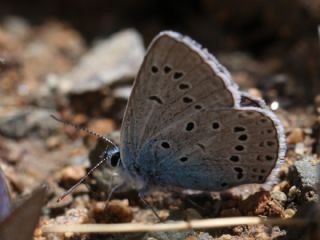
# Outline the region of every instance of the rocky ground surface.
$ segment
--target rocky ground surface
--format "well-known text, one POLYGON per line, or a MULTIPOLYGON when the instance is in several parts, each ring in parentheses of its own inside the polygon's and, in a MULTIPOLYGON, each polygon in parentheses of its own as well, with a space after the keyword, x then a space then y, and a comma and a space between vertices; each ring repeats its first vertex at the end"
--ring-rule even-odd
MULTIPOLYGON (((105 167, 97 169, 92 175, 71 194, 62 201, 56 201, 61 194, 82 178, 97 160, 103 146, 101 144, 96 145, 97 139, 73 128, 62 124, 51 118, 51 113, 65 120, 88 128, 119 142, 119 129, 132 84, 145 52, 142 36, 134 29, 126 29, 109 37, 103 38, 88 46, 79 32, 61 22, 51 21, 35 26, 20 18, 8 18, 0 26, 0 165, 8 184, 8 189, 13 203, 21 201, 21 197, 29 194, 42 183, 47 183, 49 193, 40 221, 34 235, 34 240, 87 239, 171 239, 217 239, 221 240, 246 239, 302 239, 310 233, 310 229, 293 227, 260 225, 255 227, 242 225, 216 230, 208 230, 167 233, 97 235, 71 233, 59 234, 48 234, 41 231, 42 226, 50 224, 93 223, 150 223, 157 222, 156 217, 140 200, 135 189, 130 184, 119 192, 115 193, 107 208, 105 199, 110 189, 111 171, 105 167)), ((263 97, 279 117, 285 126, 288 149, 285 164, 281 169, 281 181, 270 191, 261 191, 257 186, 249 190, 242 188, 219 194, 190 194, 158 192, 146 197, 164 221, 197 219, 240 216, 263 216, 290 219, 296 216, 310 217, 314 211, 312 205, 320 200, 317 191, 317 169, 320 165, 320 95, 315 97, 312 104, 298 105, 294 94, 297 90, 294 79, 299 77, 287 74, 281 60, 271 56, 262 60, 258 60, 243 52, 218 53, 217 58, 230 69, 233 77, 242 89, 258 97, 263 97)), ((298 51, 303 57, 303 47, 298 51)))

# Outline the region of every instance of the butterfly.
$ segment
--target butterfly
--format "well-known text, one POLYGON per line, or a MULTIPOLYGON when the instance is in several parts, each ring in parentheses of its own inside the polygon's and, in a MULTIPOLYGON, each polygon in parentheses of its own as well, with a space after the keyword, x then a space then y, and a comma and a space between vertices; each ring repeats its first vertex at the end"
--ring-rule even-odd
POLYGON ((46 190, 45 185, 36 189, 31 195, 28 199, 24 200, 21 204, 14 208, 12 210, 9 215, 0 221, 0 240, 11 240, 13 239, 18 240, 29 240, 33 239, 33 233, 38 223, 41 213, 41 209, 45 202, 46 194, 46 190))
POLYGON ((207 191, 219 191, 244 184, 272 182, 283 161, 286 151, 285 136, 283 126, 277 117, 266 105, 263 100, 255 98, 239 91, 237 84, 233 81, 228 71, 205 49, 188 37, 172 31, 164 31, 155 37, 151 43, 135 80, 130 98, 127 105, 121 129, 120 146, 107 149, 105 156, 111 166, 118 167, 132 180, 138 184, 142 196, 156 188, 168 188, 189 189, 207 191))
MULTIPOLYGON (((188 37, 172 31, 164 31, 157 35, 151 43, 135 80, 122 122, 119 148, 108 139, 86 129, 82 129, 105 140, 109 145, 104 152, 102 161, 89 171, 88 175, 104 161, 110 166, 118 169, 138 186, 140 197, 155 189, 189 189, 205 191, 220 191, 244 184, 259 183, 266 183, 270 185, 275 181, 279 166, 283 163, 286 149, 284 128, 278 118, 266 105, 263 100, 251 96, 240 91, 237 84, 233 81, 229 72, 205 49, 188 37)), ((62 196, 62 198, 72 190, 75 186, 62 196)))

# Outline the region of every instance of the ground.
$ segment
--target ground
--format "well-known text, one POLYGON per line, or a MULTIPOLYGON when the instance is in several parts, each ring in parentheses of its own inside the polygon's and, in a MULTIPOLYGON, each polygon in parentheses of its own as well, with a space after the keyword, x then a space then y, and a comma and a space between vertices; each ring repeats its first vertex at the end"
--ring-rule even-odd
MULTIPOLYGON (((53 114, 65 120, 88 128, 118 143, 121 121, 133 80, 144 55, 144 45, 138 32, 132 29, 124 30, 116 35, 109 36, 92 46, 87 46, 79 31, 59 21, 50 21, 37 26, 30 25, 22 18, 11 18, 0 26, 0 135, 0 165, 7 180, 12 202, 21 201, 22 196, 27 195, 41 183, 47 183, 48 197, 40 221, 34 236, 34 240, 56 239, 167 239, 264 239, 302 239, 311 229, 280 226, 238 226, 215 230, 204 230, 195 232, 106 235, 54 234, 43 233, 40 227, 50 224, 85 223, 117 223, 140 222, 153 223, 159 221, 152 212, 140 200, 134 187, 130 185, 115 194, 106 208, 106 197, 110 189, 111 172, 104 166, 98 169, 71 194, 59 202, 55 201, 61 194, 82 178, 91 167, 97 162, 103 148, 102 142, 97 145, 97 138, 55 121, 50 115, 53 114)), ((244 52, 223 52, 216 57, 229 68, 233 77, 242 89, 257 97, 262 97, 280 118, 285 128, 288 147, 285 163, 282 167, 280 182, 270 191, 261 190, 258 186, 236 188, 229 192, 193 194, 170 192, 156 192, 146 197, 148 201, 156 210, 163 221, 172 220, 183 220, 240 216, 263 216, 290 219, 296 216, 311 216, 312 204, 318 202, 317 185, 317 169, 320 163, 320 124, 319 120, 320 104, 320 95, 311 97, 311 102, 300 104, 301 95, 295 95, 297 87, 293 77, 285 72, 279 73, 279 69, 285 68, 280 61, 272 56, 263 60, 258 60, 244 52)))

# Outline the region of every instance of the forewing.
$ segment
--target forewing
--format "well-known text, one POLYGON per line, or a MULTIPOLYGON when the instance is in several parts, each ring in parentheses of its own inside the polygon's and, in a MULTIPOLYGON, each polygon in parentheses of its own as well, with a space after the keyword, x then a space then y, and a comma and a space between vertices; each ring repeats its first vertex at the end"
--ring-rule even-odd
POLYGON ((234 107, 239 105, 240 96, 238 92, 236 84, 231 80, 228 72, 218 63, 214 57, 189 38, 172 32, 163 32, 156 37, 150 45, 140 70, 135 81, 133 89, 127 107, 121 130, 121 154, 125 165, 128 159, 137 157, 143 145, 153 136, 161 132, 163 128, 176 122, 191 114, 205 110, 210 111, 210 110, 234 107))

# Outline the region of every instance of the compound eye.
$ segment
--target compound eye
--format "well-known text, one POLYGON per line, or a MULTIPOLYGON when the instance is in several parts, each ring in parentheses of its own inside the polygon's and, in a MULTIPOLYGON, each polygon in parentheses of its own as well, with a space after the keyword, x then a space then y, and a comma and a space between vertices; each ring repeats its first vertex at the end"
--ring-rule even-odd
POLYGON ((117 167, 119 165, 120 159, 120 152, 115 152, 111 157, 110 161, 110 165, 113 167, 117 167))

